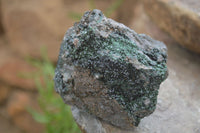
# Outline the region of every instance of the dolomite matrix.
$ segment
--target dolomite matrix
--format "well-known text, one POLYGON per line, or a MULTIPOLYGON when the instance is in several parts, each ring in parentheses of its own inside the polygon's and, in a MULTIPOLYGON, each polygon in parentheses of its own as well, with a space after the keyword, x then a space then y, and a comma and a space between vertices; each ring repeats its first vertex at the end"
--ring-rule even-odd
POLYGON ((139 34, 120 23, 105 17, 100 10, 95 9, 95 10, 86 12, 83 16, 81 20, 68 30, 64 37, 63 41, 61 45, 59 57, 55 73, 55 89, 60 94, 64 101, 64 102, 81 110, 97 118, 122 129, 131 129, 138 125, 142 118, 151 114, 156 109, 157 97, 160 84, 167 78, 167 69, 166 65, 167 55, 167 48, 163 43, 155 40, 148 36, 143 34, 139 34))

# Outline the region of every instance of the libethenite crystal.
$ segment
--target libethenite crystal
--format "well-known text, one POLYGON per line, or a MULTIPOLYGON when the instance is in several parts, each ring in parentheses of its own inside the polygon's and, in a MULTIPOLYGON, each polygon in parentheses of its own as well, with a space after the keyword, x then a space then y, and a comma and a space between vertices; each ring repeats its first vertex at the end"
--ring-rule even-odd
POLYGON ((55 73, 55 88, 56 90, 67 104, 72 105, 88 113, 117 127, 124 129, 131 129, 138 125, 142 118, 151 114, 156 109, 157 98, 159 87, 162 81, 166 79, 168 74, 166 65, 167 55, 167 47, 161 42, 155 40, 148 36, 143 34, 139 34, 120 23, 105 17, 100 10, 95 9, 95 10, 86 12, 83 16, 81 20, 68 30, 64 37, 63 41, 61 45, 59 57, 55 73))

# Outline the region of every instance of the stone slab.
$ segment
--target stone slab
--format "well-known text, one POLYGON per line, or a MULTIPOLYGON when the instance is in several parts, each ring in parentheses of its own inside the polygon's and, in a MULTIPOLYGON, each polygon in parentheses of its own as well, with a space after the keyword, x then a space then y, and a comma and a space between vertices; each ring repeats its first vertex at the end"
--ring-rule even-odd
POLYGON ((200 32, 200 2, 197 0, 145 0, 141 1, 143 2, 145 9, 147 13, 153 19, 156 24, 167 32, 180 44, 185 47, 192 51, 200 54, 200 36, 199 38, 200 32))

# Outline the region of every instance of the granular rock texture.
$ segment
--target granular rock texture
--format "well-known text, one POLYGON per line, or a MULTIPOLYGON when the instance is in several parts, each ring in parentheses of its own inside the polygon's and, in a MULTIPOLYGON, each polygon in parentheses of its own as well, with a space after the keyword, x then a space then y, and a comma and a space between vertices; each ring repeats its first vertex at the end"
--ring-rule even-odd
POLYGON ((140 119, 151 114, 155 110, 157 101, 158 90, 161 82, 167 78, 167 68, 166 66, 167 50, 166 46, 161 42, 154 40, 148 36, 143 34, 138 34, 124 25, 107 18, 98 9, 85 13, 80 22, 74 24, 74 26, 67 31, 60 49, 60 53, 55 75, 55 89, 62 97, 65 103, 72 105, 110 124, 123 129, 131 129, 139 124, 140 119))

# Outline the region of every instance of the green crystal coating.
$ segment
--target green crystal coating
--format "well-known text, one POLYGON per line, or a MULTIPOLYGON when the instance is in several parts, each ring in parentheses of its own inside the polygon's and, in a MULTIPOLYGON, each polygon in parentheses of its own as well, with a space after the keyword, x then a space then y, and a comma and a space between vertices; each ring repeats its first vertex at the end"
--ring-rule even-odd
MULTIPOLYGON (((95 78, 108 88, 106 94, 112 99, 116 100, 121 107, 121 109, 128 114, 129 119, 132 119, 132 124, 136 126, 140 123, 140 119, 151 114, 155 110, 157 101, 158 90, 161 82, 167 78, 167 69, 166 65, 167 51, 166 47, 163 43, 156 41, 145 35, 136 33, 127 27, 110 19, 108 19, 98 10, 94 10, 90 12, 86 12, 80 22, 75 24, 74 26, 67 31, 61 46, 59 58, 56 70, 55 81, 55 85, 57 92, 59 92, 65 101, 64 95, 69 95, 68 91, 73 89, 74 80, 73 79, 73 70, 66 69, 66 65, 88 70, 90 71, 90 75, 95 78), (70 76, 68 78, 66 83, 63 79, 63 75, 67 72, 70 76)), ((95 112, 91 112, 87 107, 87 112, 92 114, 95 112)), ((115 126, 115 122, 106 120, 115 126)))

